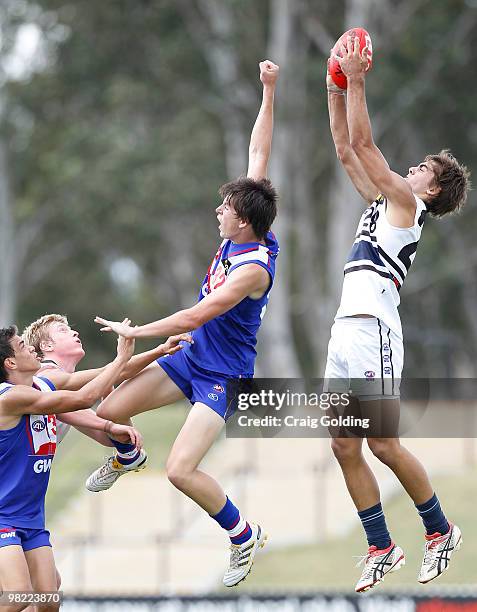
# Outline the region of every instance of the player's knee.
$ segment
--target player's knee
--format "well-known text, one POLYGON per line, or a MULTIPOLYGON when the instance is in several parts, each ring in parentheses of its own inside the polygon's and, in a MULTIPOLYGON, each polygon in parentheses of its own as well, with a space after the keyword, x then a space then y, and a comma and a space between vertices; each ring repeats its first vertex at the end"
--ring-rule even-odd
POLYGON ((106 420, 113 420, 112 410, 109 406, 109 402, 106 401, 108 400, 103 400, 98 407, 96 412, 97 416, 106 420))
POLYGON ((342 438, 333 438, 331 442, 331 447, 334 454, 339 463, 344 463, 351 462, 355 460, 361 455, 361 451, 360 447, 356 445, 354 440, 350 439, 342 438))
POLYGON ((396 459, 396 453, 399 448, 399 443, 396 439, 390 438, 377 438, 371 439, 368 439, 368 446, 375 457, 385 464, 388 465, 392 464, 396 459))
MULTIPOLYGON (((22 603, 18 604, 12 604, 5 608, 8 612, 17 612, 28 611, 33 610, 31 611, 37 612, 37 608, 32 607, 29 603, 22 603)), ((17 589, 21 592, 32 592, 33 590, 31 585, 29 589, 17 589)))
POLYGON ((166 467, 167 476, 169 480, 176 488, 180 490, 184 490, 187 486, 189 480, 190 474, 190 470, 187 469, 185 463, 179 460, 173 458, 168 460, 166 467))
POLYGON ((27 603, 22 603, 24 604, 13 605, 9 606, 6 608, 7 612, 21 612, 23 611, 28 612, 31 610, 34 612, 38 611, 37 610, 37 609, 32 607, 31 605, 27 603))
MULTIPOLYGON (((7 581, 3 580, 1 587, 1 590, 6 591, 33 592, 33 588, 31 583, 29 579, 25 579, 20 581, 15 581, 15 585, 10 585, 7 581)), ((21 612, 27 610, 34 610, 36 612, 36 608, 34 608, 28 603, 19 603, 17 604, 8 605, 5 609, 11 612, 21 612)))
POLYGON ((37 607, 37 611, 40 612, 56 612, 61 609, 60 608, 60 604, 58 603, 51 603, 43 605, 38 605, 37 607))

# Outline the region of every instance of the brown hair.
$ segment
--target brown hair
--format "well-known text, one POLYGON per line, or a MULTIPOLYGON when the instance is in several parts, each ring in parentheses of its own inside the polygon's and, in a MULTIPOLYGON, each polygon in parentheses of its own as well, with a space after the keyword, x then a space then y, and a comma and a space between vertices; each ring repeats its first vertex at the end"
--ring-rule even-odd
POLYGON ((47 341, 51 339, 49 333, 48 328, 51 323, 56 322, 68 324, 67 316, 55 314, 48 314, 41 317, 26 327, 22 334, 22 338, 26 344, 31 345, 34 347, 37 354, 41 359, 45 356, 40 346, 42 341, 47 341))
POLYGON ((237 215, 242 220, 250 223, 255 234, 260 241, 264 238, 269 230, 277 214, 277 194, 271 183, 271 181, 265 178, 257 180, 247 177, 241 177, 236 180, 225 184, 220 187, 219 192, 220 196, 224 199, 229 197, 237 215))
POLYGON ((17 334, 17 330, 16 326, 12 326, 0 329, 0 383, 7 381, 8 375, 4 363, 7 358, 14 357, 15 353, 11 343, 12 338, 17 334))
POLYGON ((470 173, 466 166, 460 164, 447 148, 439 152, 439 154, 426 156, 425 161, 429 161, 433 162, 436 184, 440 189, 439 193, 427 203, 427 207, 431 215, 437 217, 441 217, 448 213, 460 210, 464 205, 466 201, 468 192, 471 188, 470 173))

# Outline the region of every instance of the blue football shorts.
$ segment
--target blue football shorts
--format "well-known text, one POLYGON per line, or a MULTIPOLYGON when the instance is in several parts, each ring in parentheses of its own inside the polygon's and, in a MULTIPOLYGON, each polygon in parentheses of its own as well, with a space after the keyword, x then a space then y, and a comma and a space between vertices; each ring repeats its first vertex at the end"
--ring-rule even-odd
POLYGON ((171 379, 181 390, 193 405, 197 402, 205 404, 226 420, 235 412, 234 401, 227 402, 227 382, 236 378, 219 373, 204 369, 198 366, 181 350, 174 354, 161 357, 156 361, 171 379))
POLYGON ((0 547, 4 547, 14 545, 18 545, 22 547, 24 551, 28 551, 37 548, 45 546, 51 546, 50 539, 50 532, 44 529, 16 528, 9 525, 0 524, 0 547))

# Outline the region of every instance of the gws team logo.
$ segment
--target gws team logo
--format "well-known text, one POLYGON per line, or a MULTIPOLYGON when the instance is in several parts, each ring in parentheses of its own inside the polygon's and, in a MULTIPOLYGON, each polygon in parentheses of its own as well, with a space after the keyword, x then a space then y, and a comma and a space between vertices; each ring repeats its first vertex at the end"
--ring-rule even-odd
POLYGON ((38 474, 42 473, 46 473, 50 470, 52 461, 51 457, 50 459, 41 459, 36 461, 33 466, 34 472, 38 474))
POLYGON ((35 432, 39 432, 43 431, 46 427, 46 425, 44 421, 39 420, 32 422, 32 428, 35 432))
POLYGON ((370 370, 369 371, 365 371, 364 375, 367 380, 374 380, 375 376, 375 372, 370 370))
POLYGON ((223 386, 219 384, 215 384, 213 387, 213 390, 218 392, 220 393, 224 393, 224 388, 223 386))
POLYGON ((208 396, 208 398, 214 401, 218 401, 218 399, 219 399, 217 395, 213 393, 209 393, 208 396))

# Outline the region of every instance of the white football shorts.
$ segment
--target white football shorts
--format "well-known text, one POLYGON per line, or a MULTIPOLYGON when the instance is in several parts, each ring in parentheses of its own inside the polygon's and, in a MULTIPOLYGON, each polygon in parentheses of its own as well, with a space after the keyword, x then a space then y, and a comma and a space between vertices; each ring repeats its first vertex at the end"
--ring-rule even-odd
POLYGON ((361 400, 386 399, 394 399, 399 398, 404 355, 402 338, 385 325, 379 318, 347 317, 336 319, 331 330, 325 374, 324 392, 350 393, 361 400))

